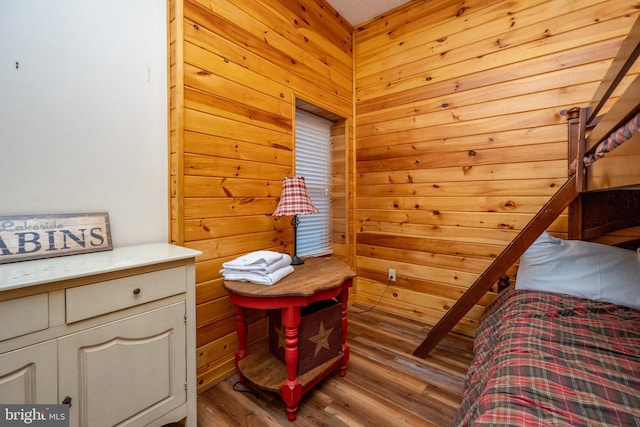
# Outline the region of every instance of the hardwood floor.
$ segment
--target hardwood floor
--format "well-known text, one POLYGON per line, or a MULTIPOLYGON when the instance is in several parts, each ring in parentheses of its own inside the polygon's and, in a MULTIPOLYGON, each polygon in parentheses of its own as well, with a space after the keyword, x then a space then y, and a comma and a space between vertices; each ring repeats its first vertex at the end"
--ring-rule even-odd
POLYGON ((285 408, 279 396, 237 384, 238 374, 234 375, 198 396, 198 427, 237 426, 377 426, 448 426, 459 403, 466 373, 472 357, 472 338, 450 333, 426 359, 416 358, 411 354, 427 334, 430 326, 377 311, 361 312, 363 308, 355 306, 350 309, 349 318, 348 340, 351 350, 346 377, 341 377, 336 373, 330 375, 302 397, 296 422, 288 422, 285 408))

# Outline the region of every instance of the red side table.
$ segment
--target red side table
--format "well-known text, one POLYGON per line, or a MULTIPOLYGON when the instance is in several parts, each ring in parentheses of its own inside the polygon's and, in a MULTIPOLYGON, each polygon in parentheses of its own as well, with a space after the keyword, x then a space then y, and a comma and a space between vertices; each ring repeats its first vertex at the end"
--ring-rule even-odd
POLYGON ((237 324, 238 348, 235 358, 236 367, 240 373, 240 382, 248 381, 261 388, 276 392, 281 396, 287 408, 289 421, 295 421, 298 406, 303 394, 339 366, 339 376, 345 376, 347 363, 349 358, 349 347, 346 342, 347 328, 348 290, 352 285, 352 280, 355 275, 346 263, 330 258, 309 258, 304 264, 294 267, 295 271, 274 285, 268 286, 239 281, 224 281, 224 287, 229 293, 230 300, 237 306, 237 324), (297 374, 298 356, 298 328, 301 318, 299 309, 315 302, 335 298, 341 303, 342 347, 340 354, 299 376, 297 374), (247 308, 260 309, 281 309, 285 340, 285 365, 270 353, 266 344, 250 351, 247 345, 247 308))

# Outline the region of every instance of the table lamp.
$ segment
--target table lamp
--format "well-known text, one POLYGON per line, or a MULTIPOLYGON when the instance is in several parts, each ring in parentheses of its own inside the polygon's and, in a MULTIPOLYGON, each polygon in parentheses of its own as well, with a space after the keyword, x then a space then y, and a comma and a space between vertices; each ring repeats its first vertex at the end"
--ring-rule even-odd
POLYGON ((272 216, 293 216, 291 223, 294 231, 294 250, 291 265, 299 265, 305 262, 297 256, 297 228, 300 222, 297 216, 305 214, 315 214, 319 212, 313 205, 308 195, 304 177, 285 177, 283 180, 282 191, 278 206, 272 216))

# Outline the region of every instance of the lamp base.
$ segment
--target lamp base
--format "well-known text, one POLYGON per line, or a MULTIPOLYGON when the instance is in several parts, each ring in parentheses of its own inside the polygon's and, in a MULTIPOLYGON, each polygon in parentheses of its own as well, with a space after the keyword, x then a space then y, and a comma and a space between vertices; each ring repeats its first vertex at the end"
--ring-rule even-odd
POLYGON ((291 265, 299 265, 304 264, 304 260, 303 260, 296 255, 295 254, 292 258, 291 265))

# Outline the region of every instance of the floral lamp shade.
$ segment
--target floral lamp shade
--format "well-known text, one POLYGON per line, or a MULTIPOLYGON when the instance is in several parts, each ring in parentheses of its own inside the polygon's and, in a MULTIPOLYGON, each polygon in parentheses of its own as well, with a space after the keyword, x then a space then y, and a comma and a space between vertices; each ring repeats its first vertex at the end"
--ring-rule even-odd
POLYGON ((279 203, 273 215, 276 216, 287 216, 307 214, 315 214, 320 212, 313 205, 308 195, 304 177, 287 177, 283 179, 283 184, 282 191, 279 203))

